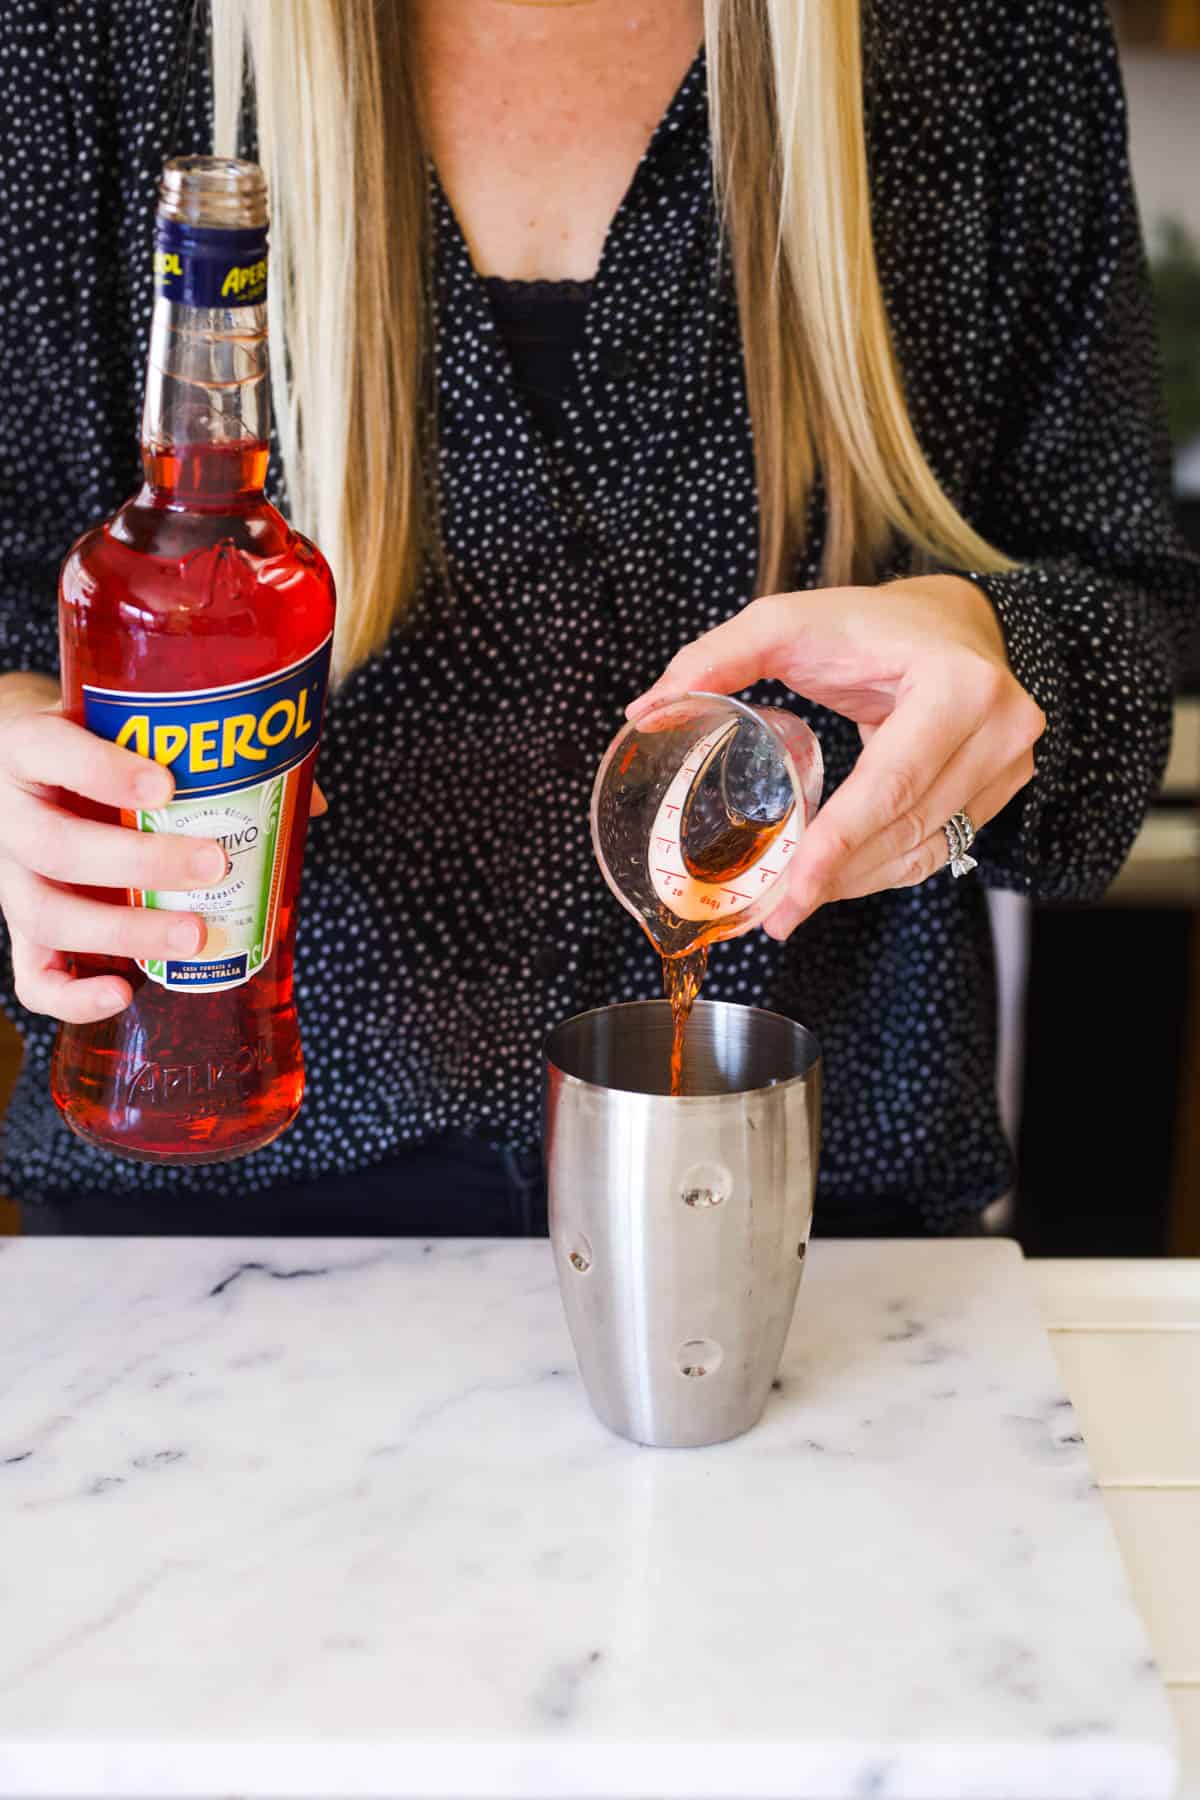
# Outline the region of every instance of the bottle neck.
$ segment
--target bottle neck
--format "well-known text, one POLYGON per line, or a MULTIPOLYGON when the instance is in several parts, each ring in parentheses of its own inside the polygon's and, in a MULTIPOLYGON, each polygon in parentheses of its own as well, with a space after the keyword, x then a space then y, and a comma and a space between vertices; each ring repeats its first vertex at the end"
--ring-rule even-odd
POLYGON ((161 503, 216 508, 261 494, 268 464, 269 416, 267 306, 209 307, 184 304, 159 293, 153 311, 142 429, 142 458, 146 483, 161 503))

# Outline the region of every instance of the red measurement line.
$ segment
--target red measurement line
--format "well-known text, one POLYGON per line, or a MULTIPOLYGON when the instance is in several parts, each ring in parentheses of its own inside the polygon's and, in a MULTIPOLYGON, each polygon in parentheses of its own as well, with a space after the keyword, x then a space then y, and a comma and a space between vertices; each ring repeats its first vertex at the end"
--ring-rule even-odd
POLYGON ((723 888, 722 892, 736 898, 748 901, 751 897, 737 890, 723 888))

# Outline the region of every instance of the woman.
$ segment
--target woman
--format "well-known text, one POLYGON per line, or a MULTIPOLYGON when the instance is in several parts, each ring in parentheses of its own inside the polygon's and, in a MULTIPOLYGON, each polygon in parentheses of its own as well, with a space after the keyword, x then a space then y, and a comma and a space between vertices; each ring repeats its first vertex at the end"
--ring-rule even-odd
MULTIPOLYGON (((211 28, 184 3, 12 0, 1 26, 10 132, 0 266, 27 271, 6 321, 4 456, 0 886, 29 1051, 8 1126, 6 1180, 34 1230, 540 1230, 537 1152, 541 1037, 569 1011, 656 991, 656 958, 595 873, 585 822, 589 777, 626 704, 642 693, 784 682, 822 739, 830 787, 769 930, 717 949, 707 993, 789 1010, 822 1036, 828 1089, 818 1219, 837 1232, 965 1230, 1011 1177, 993 1100, 992 970, 984 884, 1062 900, 1098 895, 1126 853, 1166 757, 1174 650, 1192 615, 1198 576, 1172 533, 1156 363, 1115 56, 1102 0, 896 0, 860 14, 853 0, 474 0, 215 1, 211 28), (244 32, 273 204, 275 399, 290 511, 332 557, 342 592, 336 688, 319 768, 330 809, 310 838, 297 965, 310 1083, 300 1121, 264 1152, 211 1170, 150 1169, 90 1152, 57 1122, 45 1089, 54 1017, 93 1018, 126 1002, 122 980, 71 977, 66 952, 130 947, 130 909, 69 894, 97 876, 57 799, 97 753, 53 704, 55 568, 70 537, 132 488, 154 183, 164 155, 211 147, 235 147, 244 32), (957 880, 945 868, 964 816, 977 831, 978 874, 957 880)), ((105 875, 129 847, 109 839, 105 875)))

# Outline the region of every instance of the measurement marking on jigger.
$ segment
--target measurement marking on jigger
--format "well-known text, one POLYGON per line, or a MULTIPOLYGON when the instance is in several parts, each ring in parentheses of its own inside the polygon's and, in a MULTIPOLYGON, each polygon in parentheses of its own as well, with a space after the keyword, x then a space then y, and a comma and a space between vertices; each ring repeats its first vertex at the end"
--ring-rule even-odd
MULTIPOLYGON (((713 763, 715 757, 739 729, 738 718, 722 722, 698 742, 691 753, 697 760, 679 766, 663 797, 649 836, 647 861, 654 893, 679 920, 699 921, 732 914, 753 902, 754 894, 696 876, 684 855, 682 836, 688 796, 713 763)), ((729 870, 752 884, 758 876, 760 886, 782 874, 798 842, 795 836, 777 839, 772 830, 759 858, 744 870, 729 870), (776 857, 774 866, 766 862, 769 857, 776 857)))

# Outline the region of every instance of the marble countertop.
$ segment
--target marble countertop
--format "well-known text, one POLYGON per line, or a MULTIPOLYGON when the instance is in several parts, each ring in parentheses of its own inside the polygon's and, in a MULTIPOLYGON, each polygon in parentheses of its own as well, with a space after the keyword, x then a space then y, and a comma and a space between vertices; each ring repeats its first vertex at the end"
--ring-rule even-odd
POLYGON ((1095 1475, 1176 1714, 1183 1751, 1183 1781, 1178 1800, 1200 1800, 1200 1408, 1200 1259, 1035 1261, 1028 1266, 1066 1388, 1075 1401, 1095 1475))
POLYGON ((779 1390, 757 1431, 712 1451, 645 1451, 610 1436, 592 1419, 576 1377, 544 1243, 250 1243, 41 1239, 0 1241, 0 1795, 843 1796, 977 1797, 1167 1796, 1173 1785, 1171 1717, 1019 1254, 992 1242, 814 1244, 779 1390))

